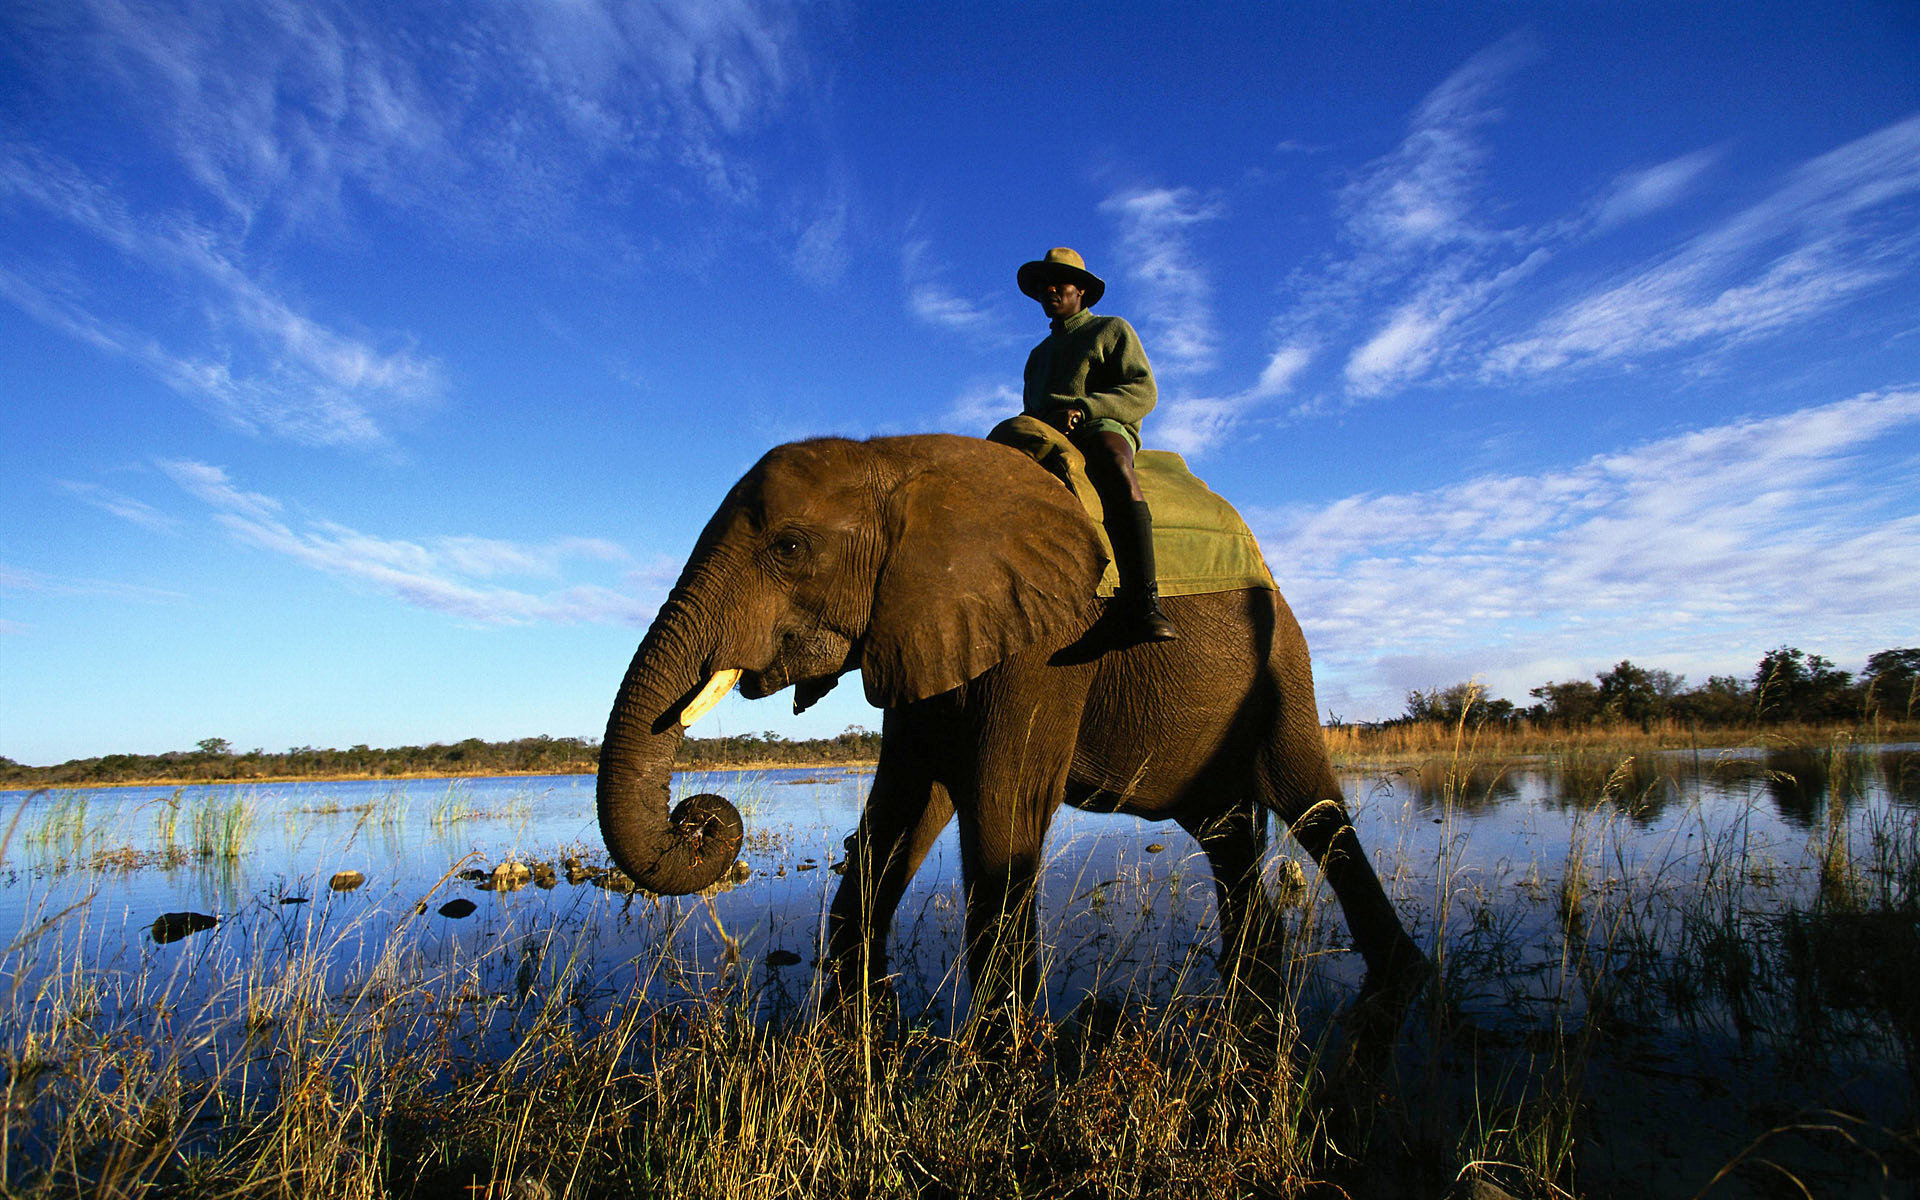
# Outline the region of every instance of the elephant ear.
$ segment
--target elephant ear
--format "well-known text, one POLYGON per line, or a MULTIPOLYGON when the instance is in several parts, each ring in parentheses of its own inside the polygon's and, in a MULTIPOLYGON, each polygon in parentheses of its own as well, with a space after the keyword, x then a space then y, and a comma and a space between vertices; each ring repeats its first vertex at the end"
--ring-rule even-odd
POLYGON ((886 709, 955 689, 1021 650, 1038 645, 1057 646, 1080 634, 1090 619, 1105 555, 1084 508, 1054 476, 1018 451, 976 439, 938 436, 913 439, 915 468, 888 496, 887 549, 878 576, 860 664, 868 701, 886 709))

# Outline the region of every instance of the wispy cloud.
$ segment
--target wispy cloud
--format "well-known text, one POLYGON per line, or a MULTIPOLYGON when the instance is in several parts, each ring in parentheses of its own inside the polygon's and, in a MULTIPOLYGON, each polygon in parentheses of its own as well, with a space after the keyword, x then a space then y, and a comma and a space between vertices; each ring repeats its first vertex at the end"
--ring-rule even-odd
MULTIPOLYGON (((1485 223, 1484 176, 1488 153, 1481 130, 1499 117, 1497 99, 1508 77, 1537 53, 1530 38, 1516 34, 1477 54, 1437 86, 1410 116, 1407 130, 1393 150, 1351 173, 1332 199, 1342 232, 1343 252, 1297 271, 1287 285, 1291 300, 1273 324, 1278 348, 1255 383, 1229 392, 1197 393, 1175 375, 1155 422, 1154 440, 1188 454, 1204 453, 1253 418, 1272 412, 1272 401, 1296 394, 1303 371, 1312 360, 1344 361, 1340 376, 1347 400, 1379 395, 1421 379, 1453 356, 1455 331, 1545 261, 1535 236, 1485 223)), ((1156 293, 1165 299, 1174 363, 1197 372, 1212 366, 1216 341, 1205 274, 1193 261, 1188 232, 1217 211, 1187 190, 1125 193, 1105 206, 1131 223, 1127 252, 1145 255, 1152 271, 1174 282, 1156 293)), ((1325 399, 1315 396, 1293 406, 1296 415, 1323 410, 1325 399)), ((1157 365, 1170 339, 1159 329, 1151 342, 1157 365)))
POLYGON ((238 543, 278 554, 320 572, 356 581, 412 606, 483 624, 515 625, 536 623, 645 625, 678 568, 663 560, 640 564, 618 545, 599 539, 565 538, 535 545, 463 534, 416 540, 371 535, 322 518, 295 518, 281 500, 237 487, 223 468, 205 463, 169 459, 160 466, 185 492, 207 504, 212 520, 238 543), (499 578, 563 580, 582 560, 618 569, 618 586, 577 582, 537 591, 488 582, 499 578))
MULTIPOLYGON (((80 0, 54 17, 20 26, 0 63, 34 102, 97 122, 108 151, 0 145, 0 205, 12 254, 0 274, 0 295, 56 329, 131 359, 231 424, 266 435, 320 445, 380 445, 404 415, 446 394, 446 372, 404 335, 354 330, 348 318, 317 316, 279 276, 292 243, 353 244, 361 220, 411 222, 421 235, 481 243, 537 236, 545 247, 573 244, 603 260, 637 256, 631 231, 662 207, 736 213, 735 224, 811 280, 833 280, 846 265, 847 202, 830 166, 781 174, 777 198, 737 146, 806 97, 809 71, 797 7, 777 0, 676 0, 644 6, 593 0, 565 4, 447 9, 440 25, 413 24, 394 11, 274 1, 246 6, 126 5, 114 0, 80 0)), ((698 256, 682 241, 656 253, 698 256)))
POLYGON ((177 532, 181 524, 178 520, 147 503, 95 483, 80 481, 58 480, 56 486, 88 504, 128 522, 156 532, 169 533, 177 532))
POLYGON ((1314 349, 1303 344, 1287 344, 1274 352, 1252 387, 1226 396, 1177 395, 1164 401, 1156 411, 1153 438, 1156 444, 1186 455, 1201 455, 1232 434, 1250 414, 1258 412, 1269 400, 1292 393, 1297 379, 1314 358, 1314 349))
MULTIPOLYGON (((170 603, 188 599, 184 594, 176 591, 101 579, 52 575, 0 563, 0 592, 7 591, 73 598, 97 597, 149 603, 170 603)), ((25 626, 15 626, 14 632, 20 632, 25 626)))
POLYGON ((278 520, 283 507, 280 501, 259 493, 244 491, 234 485, 224 469, 207 464, 186 460, 160 460, 158 464, 162 471, 189 494, 218 510, 262 521, 278 520))
POLYGON ((1217 352, 1218 335, 1214 325, 1211 282, 1191 239, 1195 228, 1219 218, 1220 205, 1190 189, 1149 188, 1120 191, 1101 202, 1100 210, 1117 224, 1117 249, 1131 288, 1126 307, 1149 336, 1156 374, 1174 376, 1211 369, 1217 352))
MULTIPOLYGON (((1596 283, 1547 272, 1618 228, 1697 199, 1725 153, 1710 147, 1618 174, 1563 213, 1525 224, 1502 226, 1492 216, 1503 210, 1487 129, 1502 118, 1502 98, 1517 71, 1541 53, 1527 35, 1514 35, 1476 55, 1426 96, 1394 149, 1355 171, 1333 197, 1345 249, 1295 272, 1287 287, 1291 300, 1274 327, 1343 361, 1331 407, 1342 407, 1425 383, 1536 377, 1597 363, 1641 361, 1677 348, 1713 355, 1831 312, 1869 290, 1912 275, 1920 244, 1910 211, 1920 188, 1920 117, 1909 118, 1795 167, 1765 199, 1678 246, 1596 283), (1546 277, 1561 298, 1548 311, 1523 303, 1527 288, 1546 277)), ((1296 410, 1316 413, 1331 406, 1324 392, 1296 410)))
POLYGON ((1676 204, 1696 188, 1700 180, 1719 160, 1719 151, 1703 149, 1648 168, 1620 174, 1593 206, 1591 222, 1596 229, 1605 230, 1645 217, 1676 204))
POLYGON ((1307 284, 1305 302, 1290 320, 1336 329, 1387 300, 1391 305, 1349 352, 1343 372, 1348 394, 1364 398, 1399 388, 1429 373, 1450 354, 1456 328, 1544 260, 1535 233, 1493 227, 1485 221, 1487 148, 1482 131, 1501 116, 1497 101, 1510 75, 1538 52, 1530 38, 1515 34, 1478 53, 1432 91, 1411 116, 1407 132, 1394 150, 1358 171, 1339 193, 1338 208, 1353 256, 1329 266, 1320 280, 1307 284))
POLYGON ((916 318, 929 325, 973 335, 991 335, 997 332, 997 323, 992 306, 986 301, 959 295, 945 282, 945 269, 934 261, 932 247, 928 239, 915 236, 903 243, 901 254, 901 273, 909 310, 916 318))
POLYGON ((1487 150, 1477 131, 1500 116, 1495 101, 1508 76, 1537 53, 1530 37, 1514 34, 1474 56, 1428 94, 1412 116, 1407 133, 1392 153, 1366 166, 1341 193, 1341 208, 1350 237, 1362 245, 1403 251, 1463 243, 1477 243, 1501 236, 1480 224, 1479 184, 1487 150))
POLYGON ((973 433, 982 436, 1001 421, 1020 413, 1022 409, 1022 397, 1019 391, 1006 383, 991 383, 966 389, 958 396, 942 419, 942 428, 973 433))
POLYGON ((239 428, 311 444, 371 444, 383 441, 385 419, 439 398, 446 386, 440 364, 407 349, 379 350, 365 340, 341 333, 295 310, 220 250, 218 234, 193 224, 137 219, 113 192, 79 174, 71 165, 33 152, 0 152, 0 197, 31 205, 47 218, 89 237, 115 255, 121 275, 84 282, 53 267, 50 260, 25 250, 0 272, 0 293, 31 315, 83 341, 140 362, 171 387, 239 428), (101 310, 145 314, 152 295, 183 292, 197 298, 206 317, 161 330, 99 315, 101 310), (189 342, 194 350, 176 349, 169 342, 189 342))
POLYGON ((1827 312, 1866 290, 1910 272, 1920 251, 1920 230, 1912 223, 1912 199, 1920 193, 1920 116, 1914 116, 1802 164, 1774 193, 1653 265, 1550 314, 1527 335, 1492 349, 1485 364, 1493 375, 1532 374, 1590 362, 1643 357, 1681 346, 1733 344, 1827 312))
POLYGON ((1378 395, 1427 375, 1452 347, 1446 339, 1462 321, 1483 309, 1492 299, 1545 263, 1549 252, 1537 249, 1504 270, 1491 270, 1483 263, 1455 262, 1435 267, 1417 286, 1416 296, 1393 310, 1382 327, 1351 353, 1343 372, 1350 394, 1362 397, 1378 395))
MULTIPOLYGON (((1349 716, 1376 717, 1396 713, 1407 689, 1451 683, 1478 672, 1512 699, 1550 678, 1582 678, 1622 657, 1687 672, 1733 671, 1787 638, 1834 657, 1905 643, 1920 624, 1920 595, 1910 586, 1911 564, 1920 561, 1920 516, 1907 496, 1881 485, 1877 474, 1893 446, 1910 446, 1920 419, 1920 390, 1905 388, 1667 437, 1539 475, 1488 476, 1428 492, 1354 496, 1327 506, 1250 514, 1271 563, 1313 642, 1324 704, 1349 716)), ((1909 474, 1916 463, 1909 451, 1891 457, 1909 474)))
POLYGON ((206 194, 249 224, 336 214, 349 187, 363 188, 400 208, 430 207, 441 217, 494 229, 503 214, 525 215, 586 202, 605 175, 589 168, 646 166, 702 187, 710 199, 737 200, 754 195, 760 182, 727 144, 760 128, 807 80, 797 6, 775 0, 673 0, 640 6, 605 0, 461 10, 440 26, 411 26, 385 12, 275 0, 238 10, 82 0, 67 15, 62 61, 87 83, 57 78, 56 86, 87 87, 176 159, 206 194))

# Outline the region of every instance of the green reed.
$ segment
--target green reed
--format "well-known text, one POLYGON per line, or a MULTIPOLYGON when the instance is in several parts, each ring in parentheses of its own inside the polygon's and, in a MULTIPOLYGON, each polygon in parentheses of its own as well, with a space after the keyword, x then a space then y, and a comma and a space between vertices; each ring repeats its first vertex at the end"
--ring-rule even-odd
POLYGON ((249 848, 258 813, 258 801, 252 792, 208 789, 196 796, 189 810, 189 823, 193 854, 197 857, 231 862, 239 859, 249 848))
MULTIPOLYGON (((1746 1057, 1811 1072, 1824 1061, 1912 1054, 1896 987, 1920 900, 1920 834, 1896 807, 1857 817, 1832 796, 1800 853, 1760 854, 1748 821, 1667 807, 1660 839, 1636 835, 1636 815, 1656 806, 1666 778, 1619 759, 1565 782, 1572 832, 1508 879, 1465 867, 1473 811, 1502 776, 1480 768, 1466 741, 1419 805, 1410 798, 1372 852, 1443 973, 1435 1002, 1412 1014, 1398 1053, 1366 1062, 1330 1014, 1352 988, 1343 924, 1310 866, 1298 880, 1275 857, 1262 970, 1221 980, 1211 878, 1189 841, 1156 829, 1169 857, 1133 854, 1100 872, 1070 844, 1050 847, 1041 954, 1050 978, 1086 979, 1086 990, 1033 1017, 1009 1052, 948 1019, 967 999, 959 957, 961 909, 952 890, 936 890, 903 908, 893 962, 920 982, 870 1020, 815 1022, 805 1009, 769 1018, 763 1003, 786 985, 744 951, 710 904, 588 891, 576 923, 535 938, 482 943, 444 963, 426 956, 444 883, 423 898, 428 910, 373 931, 362 908, 244 906, 203 939, 159 949, 92 909, 37 914, 0 960, 13 992, 0 1014, 8 1088, 0 1121, 0 1191, 10 1196, 732 1196, 903 1195, 1145 1196, 1437 1194, 1454 1178, 1485 1177, 1527 1196, 1619 1194, 1588 1157, 1609 1109, 1643 1102, 1596 1085, 1620 1061, 1731 1037, 1746 1057), (643 950, 609 979, 590 954, 592 930, 619 914, 644 923, 643 950), (143 970, 102 974, 93 964, 129 958, 143 970), (732 955, 701 954, 718 930, 732 955)), ((1759 1122, 1718 1157, 1662 1179, 1681 1194, 1757 1179, 1812 1178, 1793 1112, 1759 1122)), ((1844 1128, 1870 1154, 1888 1155, 1888 1135, 1857 1122, 1844 1128)))

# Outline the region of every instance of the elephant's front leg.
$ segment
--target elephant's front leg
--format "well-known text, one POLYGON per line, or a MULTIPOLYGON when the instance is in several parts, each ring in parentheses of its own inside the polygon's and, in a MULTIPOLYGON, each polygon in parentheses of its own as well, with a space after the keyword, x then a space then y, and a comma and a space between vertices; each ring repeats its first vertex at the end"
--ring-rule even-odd
POLYGON ((1042 669, 1022 671, 1017 659, 969 687, 970 700, 977 703, 976 768, 955 781, 954 798, 959 817, 967 912, 966 950, 974 1019, 989 1021, 988 1040, 1019 1027, 1039 998, 1037 886, 1048 827, 1064 799, 1085 684, 1076 677, 1042 669))
POLYGON ((966 887, 966 951, 974 1018, 991 1022, 995 1038, 1020 1025, 1039 998, 1037 887, 1050 806, 988 803, 978 811, 961 810, 961 844, 966 887))
POLYGON ((1433 975, 1433 966, 1405 930, 1370 863, 1342 802, 1329 796, 1296 815, 1289 814, 1290 831, 1312 857, 1340 903, 1358 951, 1366 961, 1367 971, 1357 1008, 1383 1014, 1382 1023, 1391 1027, 1433 975))
POLYGON ((910 881, 955 811, 945 789, 920 771, 888 777, 883 763, 859 826, 848 840, 844 875, 830 907, 828 922, 828 956, 832 971, 825 1006, 829 1010, 855 998, 872 995, 889 973, 887 944, 898 905, 910 881))

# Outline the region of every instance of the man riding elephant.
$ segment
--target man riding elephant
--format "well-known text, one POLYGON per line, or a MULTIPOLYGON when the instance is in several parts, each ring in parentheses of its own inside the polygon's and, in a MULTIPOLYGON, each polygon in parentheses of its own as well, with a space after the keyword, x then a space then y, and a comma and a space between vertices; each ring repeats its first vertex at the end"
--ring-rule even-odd
POLYGON ((1150 512, 1134 471, 1133 457, 1140 444, 1140 422, 1156 405, 1157 391, 1150 365, 1134 329, 1120 316, 1096 316, 1091 310, 1105 292, 1105 282, 1087 270, 1080 253, 1058 246, 1018 269, 1019 290, 1039 303, 1051 322, 1051 334, 1031 351, 1024 370, 1023 411, 1064 433, 1084 455, 1087 474, 1100 498, 1120 584, 1111 612, 1111 634, 1122 644, 1175 640, 1179 635, 1159 604, 1150 512))

